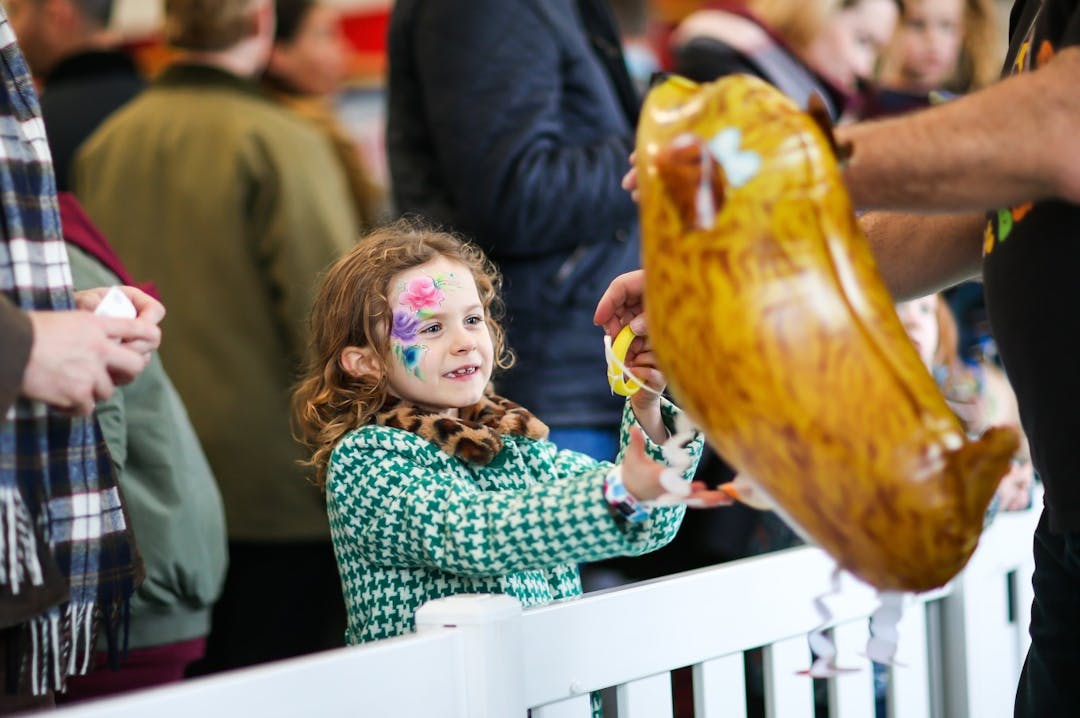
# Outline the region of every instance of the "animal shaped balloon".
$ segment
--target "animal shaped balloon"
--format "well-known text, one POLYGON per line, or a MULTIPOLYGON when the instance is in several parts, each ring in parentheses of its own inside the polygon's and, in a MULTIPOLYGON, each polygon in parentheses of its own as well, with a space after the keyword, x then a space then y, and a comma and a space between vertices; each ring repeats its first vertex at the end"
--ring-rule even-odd
POLYGON ((675 77, 650 92, 640 121, 636 149, 650 341, 675 396, 723 457, 801 534, 830 553, 842 567, 883 591, 920 591, 943 585, 961 569, 975 549, 987 506, 1019 443, 1012 429, 992 428, 975 442, 968 439, 906 335, 853 213, 828 131, 771 86, 749 76, 735 76, 701 86, 675 77))

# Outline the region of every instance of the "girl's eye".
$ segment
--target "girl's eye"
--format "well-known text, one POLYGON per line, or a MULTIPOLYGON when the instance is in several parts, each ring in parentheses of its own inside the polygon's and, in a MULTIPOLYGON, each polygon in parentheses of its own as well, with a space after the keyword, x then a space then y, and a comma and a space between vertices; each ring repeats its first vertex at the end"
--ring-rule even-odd
POLYGON ((465 321, 467 325, 474 326, 483 323, 483 318, 479 316, 475 315, 473 316, 467 317, 465 321))
POLYGON ((423 334, 432 335, 438 333, 441 329, 441 325, 437 323, 434 323, 420 330, 420 333, 423 334))

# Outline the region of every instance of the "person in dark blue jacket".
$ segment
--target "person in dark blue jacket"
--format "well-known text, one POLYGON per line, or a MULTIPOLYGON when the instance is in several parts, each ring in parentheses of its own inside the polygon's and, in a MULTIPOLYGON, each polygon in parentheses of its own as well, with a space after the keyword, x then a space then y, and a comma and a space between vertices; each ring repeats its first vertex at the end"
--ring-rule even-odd
POLYGON ((402 213, 417 214, 467 235, 483 247, 505 276, 509 342, 518 358, 515 368, 498 380, 499 393, 534 410, 552 429, 551 438, 560 446, 609 460, 615 454, 622 401, 611 395, 605 376, 601 332, 591 323, 595 303, 612 278, 639 265, 637 210, 620 185, 633 144, 639 99, 627 72, 611 12, 604 0, 397 0, 389 31, 388 151, 395 204, 402 213))

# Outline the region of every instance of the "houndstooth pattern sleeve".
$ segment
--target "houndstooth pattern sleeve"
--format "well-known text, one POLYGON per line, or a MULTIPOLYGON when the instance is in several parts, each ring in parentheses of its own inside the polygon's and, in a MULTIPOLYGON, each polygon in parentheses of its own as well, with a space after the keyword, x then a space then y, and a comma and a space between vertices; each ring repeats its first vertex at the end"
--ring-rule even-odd
MULTIPOLYGON (((422 438, 398 429, 370 426, 353 433, 336 448, 331 461, 327 487, 332 529, 336 542, 347 541, 364 561, 383 566, 434 568, 455 574, 491 576, 641 553, 661 546, 673 537, 683 515, 683 507, 655 509, 652 519, 633 527, 613 517, 602 495, 603 478, 613 465, 568 451, 558 451, 548 442, 508 437, 503 451, 489 466, 476 468, 449 457, 422 438), (480 486, 500 486, 495 490, 485 490, 480 486)), ((654 445, 650 449, 655 456, 660 450, 654 445)))

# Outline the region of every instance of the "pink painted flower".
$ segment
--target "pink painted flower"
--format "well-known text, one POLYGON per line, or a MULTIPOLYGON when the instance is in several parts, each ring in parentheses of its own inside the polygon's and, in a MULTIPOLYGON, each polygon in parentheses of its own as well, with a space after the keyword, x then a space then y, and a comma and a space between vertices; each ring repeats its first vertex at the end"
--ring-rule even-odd
POLYGON ((425 276, 423 277, 415 277, 407 282, 405 290, 398 297, 398 302, 416 312, 437 307, 445 298, 444 293, 438 288, 434 279, 425 276))

